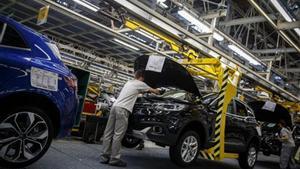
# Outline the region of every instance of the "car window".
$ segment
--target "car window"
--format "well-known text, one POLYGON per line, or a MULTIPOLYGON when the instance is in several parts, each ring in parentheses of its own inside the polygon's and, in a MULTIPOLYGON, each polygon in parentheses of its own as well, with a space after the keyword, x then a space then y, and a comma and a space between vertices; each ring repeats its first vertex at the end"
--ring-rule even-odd
POLYGON ((5 30, 3 38, 1 42, 1 45, 4 45, 14 47, 23 48, 27 48, 27 47, 24 41, 17 31, 12 28, 11 26, 7 25, 6 29, 5 30))
POLYGON ((205 104, 210 104, 211 107, 215 107, 217 103, 217 99, 216 99, 218 95, 217 93, 211 93, 209 94, 208 94, 202 97, 202 103, 205 104))
POLYGON ((234 110, 233 103, 232 101, 228 106, 227 108, 227 112, 233 114, 234 114, 234 110))
POLYGON ((235 101, 236 105, 236 110, 235 114, 241 116, 247 116, 247 111, 246 106, 238 101, 235 101))
POLYGON ((0 43, 4 35, 4 29, 3 31, 4 24, 1 20, 0 23, 0 43))
POLYGON ((250 108, 247 107, 248 116, 256 118, 255 117, 255 116, 253 112, 250 108))
POLYGON ((0 22, 0 33, 1 33, 4 23, 1 21, 0 22))

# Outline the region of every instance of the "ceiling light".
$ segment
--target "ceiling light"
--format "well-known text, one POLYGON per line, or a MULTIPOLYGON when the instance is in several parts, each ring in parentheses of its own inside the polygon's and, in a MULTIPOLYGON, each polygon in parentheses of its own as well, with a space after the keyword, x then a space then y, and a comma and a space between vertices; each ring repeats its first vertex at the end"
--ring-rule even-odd
POLYGON ((140 50, 140 49, 125 42, 115 38, 113 39, 115 42, 119 42, 118 43, 128 47, 132 49, 137 51, 140 50))
MULTIPOLYGON (((208 25, 205 24, 198 19, 194 17, 191 13, 184 9, 180 10, 179 9, 178 13, 181 17, 185 18, 189 23, 190 21, 190 24, 197 26, 193 28, 195 29, 195 30, 201 33, 206 33, 211 32, 211 30, 208 25)), ((218 41, 223 41, 224 39, 224 37, 217 33, 213 33, 213 38, 217 40, 218 41)))
POLYGON ((300 28, 294 28, 294 30, 298 35, 300 38, 300 28))
POLYGON ((184 9, 181 10, 180 11, 179 9, 178 14, 184 18, 192 24, 193 24, 198 27, 198 30, 196 31, 203 32, 208 32, 210 31, 209 27, 201 22, 196 18, 189 13, 189 12, 184 9))
POLYGON ((161 7, 166 9, 167 8, 169 7, 164 3, 166 0, 157 0, 157 4, 161 7))
POLYGON ((137 31, 136 29, 136 32, 143 36, 144 36, 150 39, 155 41, 159 40, 159 38, 150 33, 143 30, 142 29, 138 29, 137 31))
POLYGON ((283 79, 279 76, 275 76, 275 79, 277 80, 281 80, 283 79))
POLYGON ((147 20, 149 20, 156 25, 161 28, 174 35, 178 37, 180 37, 181 33, 175 29, 171 26, 163 22, 159 19, 144 11, 132 3, 125 0, 114 0, 114 1, 130 10, 136 14, 142 17, 147 20))
POLYGON ((208 54, 216 58, 220 57, 220 55, 215 52, 211 50, 210 51, 209 49, 208 54))
POLYGON ((295 21, 295 19, 291 17, 289 13, 285 10, 281 3, 277 0, 271 0, 271 1, 274 6, 280 13, 287 22, 291 22, 295 21))
POLYGON ((213 38, 217 40, 218 41, 223 41, 224 39, 224 37, 219 34, 214 32, 213 34, 213 38))
POLYGON ((72 0, 78 4, 83 6, 95 12, 97 12, 100 8, 95 5, 94 5, 91 3, 87 1, 83 0, 72 0))
POLYGON ((248 62, 254 65, 261 65, 260 63, 249 55, 247 54, 242 50, 236 46, 234 45, 228 45, 228 49, 229 47, 233 52, 238 54, 238 55, 242 57, 248 61, 250 61, 248 62))

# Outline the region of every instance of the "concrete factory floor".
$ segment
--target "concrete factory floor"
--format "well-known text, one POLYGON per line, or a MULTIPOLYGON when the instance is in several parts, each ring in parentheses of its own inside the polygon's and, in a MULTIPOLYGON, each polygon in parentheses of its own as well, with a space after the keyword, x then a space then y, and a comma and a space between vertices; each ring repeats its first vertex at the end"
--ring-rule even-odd
MULTIPOLYGON (((87 144, 77 140, 72 139, 68 140, 57 140, 53 142, 51 147, 42 159, 30 166, 25 169, 110 169, 117 168, 108 165, 104 165, 99 163, 98 159, 102 146, 95 144, 87 144)), ((159 168, 164 169, 180 169, 169 160, 168 153, 168 149, 164 148, 160 148, 150 143, 146 143, 146 148, 141 151, 133 149, 123 149, 123 158, 128 164, 127 169, 155 169, 159 168)), ((189 167, 189 169, 197 169, 201 168, 210 169, 238 169, 239 167, 237 160, 227 159, 221 162, 214 161, 200 160, 200 158, 194 166, 189 167)), ((261 154, 259 154, 259 158, 256 164, 255 169, 279 169, 278 160, 279 162, 279 157, 273 156, 268 157, 261 154)))

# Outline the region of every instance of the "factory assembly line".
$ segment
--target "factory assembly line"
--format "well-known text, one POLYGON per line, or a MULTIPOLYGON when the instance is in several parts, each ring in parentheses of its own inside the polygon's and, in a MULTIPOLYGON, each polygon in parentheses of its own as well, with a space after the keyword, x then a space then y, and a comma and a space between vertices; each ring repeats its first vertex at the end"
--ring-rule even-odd
POLYGON ((263 1, 251 0, 86 0, 3 0, 0 3, 0 168, 58 168, 102 168, 125 167, 128 162, 128 168, 240 168, 244 169, 261 168, 300 168, 300 61, 300 3, 295 0, 269 0, 263 1), (112 130, 112 152, 118 151, 118 144, 122 144, 121 156, 105 156, 103 142, 108 136, 111 124, 123 125, 125 138, 118 128, 112 130), (126 105, 119 107, 126 94, 132 99, 133 110, 129 110, 126 105), (126 84, 134 81, 150 90, 143 91, 138 87, 126 88, 126 84), (136 72, 142 72, 138 77, 136 72))

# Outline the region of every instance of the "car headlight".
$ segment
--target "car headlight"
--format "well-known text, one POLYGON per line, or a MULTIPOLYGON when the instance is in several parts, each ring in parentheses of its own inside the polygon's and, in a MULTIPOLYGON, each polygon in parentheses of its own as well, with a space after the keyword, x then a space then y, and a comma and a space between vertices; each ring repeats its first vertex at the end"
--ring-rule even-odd
POLYGON ((164 103, 155 103, 154 106, 155 110, 160 111, 181 111, 185 109, 186 107, 187 109, 187 105, 175 103, 176 104, 164 103))

